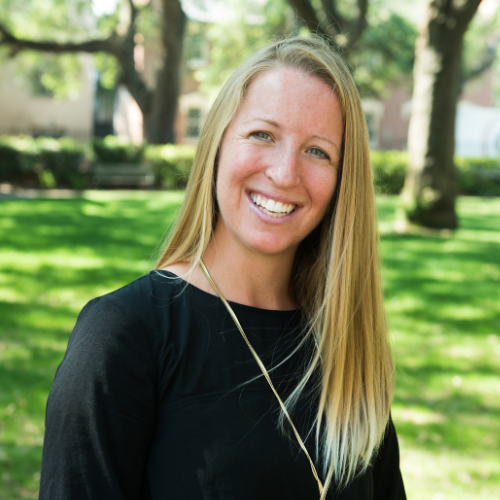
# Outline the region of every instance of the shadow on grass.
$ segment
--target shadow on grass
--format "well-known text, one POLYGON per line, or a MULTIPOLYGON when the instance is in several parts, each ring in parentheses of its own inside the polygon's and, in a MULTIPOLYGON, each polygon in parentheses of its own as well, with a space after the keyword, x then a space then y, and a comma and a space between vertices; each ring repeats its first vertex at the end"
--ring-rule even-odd
MULTIPOLYGON (((384 233, 381 244, 384 266, 383 273, 386 301, 397 366, 397 388, 394 402, 397 428, 406 446, 438 453, 448 450, 473 453, 479 455, 484 451, 500 453, 500 401, 497 390, 499 372, 498 351, 500 339, 500 220, 498 216, 500 204, 497 200, 463 199, 460 206, 460 230, 448 235, 384 233)), ((382 222, 395 216, 396 199, 381 199, 379 215, 382 222)))
POLYGON ((0 302, 0 361, 0 469, 2 473, 0 495, 1 499, 36 498, 42 452, 43 424, 47 395, 52 384, 56 368, 61 360, 68 337, 68 331, 64 326, 74 322, 74 313, 70 308, 19 304, 8 302, 0 302))
POLYGON ((173 222, 172 210, 166 212, 163 220, 158 212, 148 212, 146 203, 141 200, 132 200, 128 202, 116 203, 111 206, 102 202, 74 199, 76 200, 52 200, 17 202, 10 203, 24 203, 33 208, 11 215, 6 219, 10 227, 23 228, 22 231, 7 231, 2 237, 2 248, 35 252, 39 251, 48 252, 57 249, 76 251, 83 249, 88 252, 98 255, 117 252, 121 255, 130 255, 133 259, 137 252, 151 254, 151 248, 144 248, 144 244, 156 243, 167 225, 173 222))

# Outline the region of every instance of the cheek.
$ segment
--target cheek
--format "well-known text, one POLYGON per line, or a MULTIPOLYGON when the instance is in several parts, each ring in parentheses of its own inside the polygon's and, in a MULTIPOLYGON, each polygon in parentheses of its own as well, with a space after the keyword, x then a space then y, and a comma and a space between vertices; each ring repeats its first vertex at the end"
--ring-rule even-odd
POLYGON ((323 175, 319 175, 312 179, 310 184, 311 188, 310 191, 312 200, 319 212, 323 215, 326 211, 335 193, 337 185, 337 171, 329 172, 328 171, 323 173, 323 175))
POLYGON ((253 175, 265 169, 265 163, 263 160, 262 155, 257 154, 249 148, 241 148, 238 152, 238 154, 225 156, 220 163, 218 180, 220 179, 223 184, 234 188, 241 185, 244 181, 253 175))

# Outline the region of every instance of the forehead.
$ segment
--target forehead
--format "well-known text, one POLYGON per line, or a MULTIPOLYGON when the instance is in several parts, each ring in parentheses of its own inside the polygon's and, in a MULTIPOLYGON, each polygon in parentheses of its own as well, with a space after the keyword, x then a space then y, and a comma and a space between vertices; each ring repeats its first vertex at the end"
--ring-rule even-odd
POLYGON ((294 68, 283 67, 268 71, 258 76, 250 85, 235 119, 239 122, 256 118, 262 118, 277 121, 281 127, 291 123, 323 128, 339 127, 343 121, 339 101, 332 87, 318 77, 294 68))

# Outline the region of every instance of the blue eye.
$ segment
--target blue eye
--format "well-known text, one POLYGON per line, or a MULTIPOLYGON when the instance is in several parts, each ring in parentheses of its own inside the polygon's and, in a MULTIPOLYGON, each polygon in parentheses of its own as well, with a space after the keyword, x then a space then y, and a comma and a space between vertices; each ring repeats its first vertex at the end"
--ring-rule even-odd
POLYGON ((325 159, 329 159, 328 155, 326 155, 323 151, 318 148, 311 148, 309 151, 315 156, 319 158, 325 159))
POLYGON ((270 139, 270 135, 268 133, 262 132, 255 132, 253 135, 261 139, 266 140, 270 139))

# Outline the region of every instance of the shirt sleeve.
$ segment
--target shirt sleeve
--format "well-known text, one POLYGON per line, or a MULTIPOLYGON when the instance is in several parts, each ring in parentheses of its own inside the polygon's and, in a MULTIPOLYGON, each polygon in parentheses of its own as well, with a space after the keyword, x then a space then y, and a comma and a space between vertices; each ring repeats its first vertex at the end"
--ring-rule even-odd
POLYGON ((406 500, 406 496, 399 464, 399 447, 395 427, 390 417, 383 441, 378 452, 378 455, 373 467, 373 481, 374 493, 373 500, 406 500))
POLYGON ((137 500, 141 495, 149 446, 155 427, 155 391, 157 374, 154 357, 145 332, 138 319, 124 304, 109 296, 104 296, 88 303, 81 312, 70 338, 65 355, 57 371, 46 408, 46 423, 39 500, 78 500, 82 499, 137 500))

